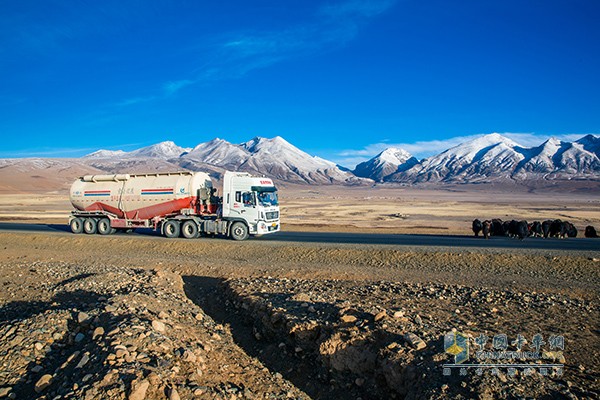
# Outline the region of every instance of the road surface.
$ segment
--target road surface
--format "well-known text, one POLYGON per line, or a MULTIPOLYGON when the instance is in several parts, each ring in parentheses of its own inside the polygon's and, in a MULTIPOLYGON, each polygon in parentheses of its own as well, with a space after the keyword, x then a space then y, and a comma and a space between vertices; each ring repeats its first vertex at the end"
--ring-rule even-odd
MULTIPOLYGON (((537 238, 529 238, 521 240, 504 237, 492 237, 487 241, 481 237, 450 235, 374 234, 324 232, 293 232, 283 231, 278 233, 257 237, 250 240, 270 242, 274 241, 353 244, 384 245, 419 246, 431 247, 435 246, 465 248, 472 247, 479 248, 538 249, 576 251, 600 251, 600 239, 574 238, 561 239, 551 238, 547 239, 537 238)), ((48 224, 33 224, 0 222, 0 232, 20 231, 29 232, 60 232, 71 233, 68 225, 48 224)), ((148 236, 159 236, 152 229, 140 229, 131 235, 148 236)))

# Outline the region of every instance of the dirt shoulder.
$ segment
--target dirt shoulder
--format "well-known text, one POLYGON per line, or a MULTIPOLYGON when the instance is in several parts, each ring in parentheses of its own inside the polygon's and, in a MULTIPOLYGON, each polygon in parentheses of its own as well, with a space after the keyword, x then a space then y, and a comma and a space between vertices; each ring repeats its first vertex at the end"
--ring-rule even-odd
POLYGON ((406 247, 311 244, 248 241, 241 243, 221 239, 169 240, 160 237, 92 236, 57 233, 0 233, 0 363, 11 366, 0 373, 0 393, 26 398, 127 398, 141 391, 147 399, 169 398, 174 392, 182 398, 338 398, 349 393, 355 398, 409 397, 416 398, 551 396, 558 398, 570 395, 593 398, 599 394, 600 341, 598 337, 600 278, 599 254, 534 250, 494 250, 418 249, 406 247), (491 339, 495 334, 522 335, 530 342, 535 334, 562 336, 565 342, 564 351, 553 362, 564 361, 564 370, 549 370, 549 376, 500 373, 444 376, 441 366, 449 361, 443 346, 443 336, 454 328, 473 339, 482 333, 491 339))

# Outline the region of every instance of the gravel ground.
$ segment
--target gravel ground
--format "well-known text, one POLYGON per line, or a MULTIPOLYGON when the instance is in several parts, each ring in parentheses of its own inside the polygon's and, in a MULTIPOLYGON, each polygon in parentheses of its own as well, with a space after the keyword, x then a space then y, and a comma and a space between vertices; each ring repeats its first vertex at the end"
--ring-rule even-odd
MULTIPOLYGON (((547 251, 419 249, 401 247, 249 242, 210 239, 189 241, 141 237, 109 237, 62 234, 0 233, 0 371, 0 398, 148 399, 209 398, 365 398, 600 398, 599 370, 600 354, 598 298, 600 291, 599 252, 573 253, 547 251), (492 337, 504 333, 511 341, 520 334, 526 339, 528 352, 535 335, 544 335, 538 362, 564 364, 563 368, 549 368, 545 377, 537 367, 531 374, 519 367, 514 375, 504 368, 486 370, 480 375, 472 368, 462 377, 456 367, 448 377, 442 366, 453 361, 444 349, 444 335, 455 330, 467 336, 474 350, 476 337, 488 336, 487 350, 492 350, 492 337), (549 344, 551 336, 564 338, 564 349, 549 344)), ((477 362, 493 363, 489 355, 477 362)))

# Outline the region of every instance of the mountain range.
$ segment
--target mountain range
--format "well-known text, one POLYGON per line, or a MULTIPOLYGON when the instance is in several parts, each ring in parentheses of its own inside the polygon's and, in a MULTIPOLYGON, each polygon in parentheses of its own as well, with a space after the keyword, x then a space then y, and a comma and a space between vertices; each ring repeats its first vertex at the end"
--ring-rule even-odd
POLYGON ((184 169, 206 171, 218 180, 225 170, 245 171, 271 177, 281 182, 297 183, 358 185, 377 182, 410 185, 424 183, 492 183, 501 182, 522 183, 600 180, 600 138, 589 134, 573 142, 560 141, 552 138, 535 147, 524 147, 504 136, 493 133, 460 144, 431 157, 419 160, 403 149, 390 147, 369 160, 360 164, 352 171, 327 160, 306 153, 280 137, 268 138, 256 137, 244 143, 236 144, 217 138, 190 148, 182 148, 170 140, 131 151, 98 150, 83 157, 74 159, 42 158, 18 159, 0 159, 0 169, 3 174, 0 190, 17 191, 27 179, 32 179, 40 189, 62 186, 80 174, 170 171, 184 169))
POLYGON ((600 179, 600 138, 588 134, 575 142, 566 142, 551 138, 536 147, 526 148, 499 134, 493 133, 460 144, 431 157, 418 161, 403 149, 389 148, 368 161, 357 166, 354 172, 357 176, 369 178, 379 182, 396 182, 414 184, 425 182, 476 183, 510 181, 593 179, 600 179))
POLYGON ((208 142, 202 143, 193 148, 181 148, 171 141, 164 142, 129 152, 100 150, 85 156, 80 160, 94 167, 110 173, 141 169, 142 164, 149 164, 151 170, 155 170, 157 166, 161 169, 166 169, 165 163, 171 164, 171 169, 184 169, 209 171, 218 177, 225 170, 245 171, 257 174, 263 174, 282 181, 300 183, 330 184, 334 183, 355 184, 367 181, 339 167, 334 163, 318 157, 310 155, 294 146, 281 137, 277 136, 271 139, 256 137, 249 141, 241 144, 233 144, 225 140, 216 138, 208 142))

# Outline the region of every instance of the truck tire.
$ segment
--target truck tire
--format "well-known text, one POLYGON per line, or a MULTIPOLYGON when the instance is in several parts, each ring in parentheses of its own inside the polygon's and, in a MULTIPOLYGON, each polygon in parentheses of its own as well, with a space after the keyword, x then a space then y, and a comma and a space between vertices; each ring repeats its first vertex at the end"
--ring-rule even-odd
POLYGON ((179 237, 180 233, 180 224, 178 221, 170 220, 164 224, 163 229, 164 235, 168 238, 175 238, 179 237))
POLYGON ((86 234, 95 234, 97 231, 97 222, 95 219, 91 218, 85 218, 83 221, 83 229, 86 234))
POLYGON ((189 220, 184 222, 181 228, 182 234, 182 236, 188 239, 197 238, 199 233, 198 227, 195 221, 189 220))
POLYGON ((70 227, 71 231, 75 234, 81 234, 83 231, 83 219, 78 217, 77 218, 73 218, 70 222, 70 227))
POLYGON ((103 235, 107 235, 113 233, 113 228, 111 228, 110 220, 107 218, 101 218, 97 223, 97 230, 99 234, 103 235))
POLYGON ((248 227, 242 222, 236 222, 231 226, 231 230, 230 233, 232 239, 239 241, 247 239, 249 235, 248 231, 248 227))

